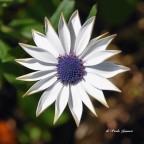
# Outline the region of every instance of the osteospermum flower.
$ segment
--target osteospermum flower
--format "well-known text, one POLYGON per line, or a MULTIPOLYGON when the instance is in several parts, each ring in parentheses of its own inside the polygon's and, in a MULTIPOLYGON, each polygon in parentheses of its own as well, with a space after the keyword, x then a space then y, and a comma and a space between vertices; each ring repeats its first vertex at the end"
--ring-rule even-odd
POLYGON ((47 18, 45 18, 45 28, 46 36, 34 30, 32 32, 33 39, 36 45, 37 46, 33 46, 20 43, 20 46, 33 58, 20 59, 16 59, 16 62, 30 69, 34 70, 36 71, 16 78, 19 80, 28 81, 37 81, 23 96, 27 96, 43 90, 45 90, 40 99, 37 107, 36 114, 37 117, 40 114, 54 102, 55 102, 55 114, 54 123, 56 122, 64 110, 67 104, 78 126, 81 119, 83 108, 82 102, 96 115, 94 108, 90 99, 89 95, 93 97, 107 107, 109 106, 106 101, 102 90, 109 90, 121 92, 118 88, 107 79, 116 75, 122 72, 129 70, 129 68, 110 62, 105 62, 105 60, 119 53, 119 50, 105 50, 116 35, 112 35, 105 37, 107 33, 89 41, 91 36, 94 23, 95 17, 88 19, 82 26, 79 18, 78 11, 75 11, 72 15, 67 26, 67 24, 62 13, 59 21, 58 30, 58 36, 47 18))

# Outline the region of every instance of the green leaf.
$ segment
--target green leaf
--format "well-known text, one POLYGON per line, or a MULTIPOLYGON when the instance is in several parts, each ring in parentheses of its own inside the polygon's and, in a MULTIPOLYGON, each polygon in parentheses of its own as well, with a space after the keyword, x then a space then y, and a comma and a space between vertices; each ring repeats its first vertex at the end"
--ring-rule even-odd
POLYGON ((21 19, 16 19, 12 20, 9 24, 10 27, 16 27, 14 28, 22 27, 27 25, 31 25, 36 23, 37 22, 33 19, 29 18, 25 18, 21 19))
POLYGON ((60 4, 59 6, 50 19, 52 23, 54 28, 56 28, 58 24, 61 13, 62 12, 63 12, 66 19, 70 16, 73 11, 75 3, 75 1, 71 0, 63 0, 60 4))
POLYGON ((9 52, 11 49, 9 45, 4 42, 5 41, 0 40, 0 58, 1 62, 5 62, 10 61, 14 59, 14 57, 9 54, 9 52))
POLYGON ((116 26, 116 25, 120 25, 128 21, 126 20, 129 20, 129 18, 132 14, 136 7, 136 5, 138 1, 139 0, 118 0, 120 1, 112 0, 100 0, 98 4, 99 8, 99 15, 101 19, 102 19, 105 24, 116 26))
POLYGON ((97 12, 97 5, 96 4, 92 6, 94 7, 92 7, 87 19, 92 18, 90 17, 96 16, 97 12))
POLYGON ((29 25, 21 28, 20 33, 25 37, 31 39, 32 38, 32 34, 31 30, 34 29, 40 32, 44 33, 44 30, 42 25, 40 24, 32 24, 34 25, 29 25))
POLYGON ((1 38, 3 39, 7 39, 5 40, 10 39, 10 41, 14 41, 14 42, 18 40, 19 38, 23 38, 20 33, 18 28, 14 29, 12 27, 4 25, 1 25, 1 33, 2 31, 1 38))
POLYGON ((44 32, 43 28, 44 26, 38 22, 33 19, 29 18, 25 18, 23 19, 18 19, 14 20, 11 22, 10 22, 9 26, 15 28, 13 29, 17 29, 18 32, 24 37, 30 39, 32 38, 32 34, 31 30, 34 29, 40 32, 44 32))
POLYGON ((8 62, 6 62, 4 63, 0 62, 1 70, 0 71, 1 73, 9 83, 15 84, 19 84, 23 82, 21 82, 16 80, 15 78, 18 76, 23 74, 23 70, 18 67, 18 63, 17 65, 16 62, 12 61, 8 62))

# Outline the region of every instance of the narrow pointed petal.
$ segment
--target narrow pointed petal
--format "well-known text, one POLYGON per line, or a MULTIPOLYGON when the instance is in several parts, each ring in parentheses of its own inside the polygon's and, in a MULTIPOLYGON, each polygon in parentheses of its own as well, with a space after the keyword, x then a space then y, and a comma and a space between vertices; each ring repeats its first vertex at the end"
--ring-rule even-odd
POLYGON ((103 51, 107 49, 107 48, 111 42, 116 36, 116 34, 110 36, 108 36, 104 38, 100 39, 96 39, 98 38, 92 40, 92 41, 89 42, 87 47, 83 53, 82 53, 80 57, 82 58, 86 56, 87 55, 92 54, 90 53, 95 53, 99 51, 103 51))
POLYGON ((16 78, 17 80, 28 81, 36 81, 47 78, 48 77, 50 77, 56 75, 56 71, 36 71, 38 72, 34 72, 21 76, 16 78))
POLYGON ((107 103, 103 93, 102 90, 96 88, 90 84, 86 82, 83 81, 82 84, 84 87, 87 93, 91 96, 97 100, 101 103, 108 108, 109 108, 108 104, 107 103))
POLYGON ((121 52, 122 51, 116 50, 104 50, 106 51, 101 51, 93 53, 91 53, 87 55, 83 58, 83 61, 85 61, 84 66, 87 66, 96 65, 100 63, 113 56, 121 52))
POLYGON ((50 63, 45 63, 35 59, 36 58, 27 58, 23 59, 15 59, 16 62, 30 69, 35 70, 39 70, 43 71, 48 70, 52 70, 56 69, 56 65, 48 64, 50 63))
POLYGON ((47 108, 56 100, 62 89, 63 85, 59 82, 58 82, 51 87, 46 90, 42 95, 39 101, 36 112, 36 116, 38 116, 47 108))
POLYGON ((102 77, 99 75, 88 73, 87 74, 84 78, 86 81, 87 82, 94 86, 95 87, 102 90, 109 90, 116 91, 120 92, 120 90, 113 84, 107 79, 103 77, 102 77))
POLYGON ((80 55, 86 47, 89 41, 91 36, 94 23, 95 17, 93 17, 89 19, 84 23, 79 32, 75 42, 74 51, 76 54, 76 55, 80 55))
POLYGON ((97 65, 91 66, 86 67, 85 69, 87 72, 100 75, 106 78, 110 78, 120 73, 130 70, 129 68, 124 66, 115 64, 116 63, 108 62, 103 62, 97 65))
POLYGON ((95 43, 97 40, 104 38, 109 34, 109 32, 105 32, 107 33, 104 33, 97 37, 91 40, 90 41, 88 44, 88 46, 91 44, 95 43))
POLYGON ((47 51, 43 50, 44 49, 38 48, 33 46, 20 43, 19 45, 30 55, 36 59, 43 62, 52 63, 57 63, 57 59, 51 54, 47 51))
POLYGON ((71 85, 71 91, 68 102, 69 107, 75 121, 78 127, 81 119, 83 109, 82 102, 80 98, 79 92, 77 90, 76 84, 75 86, 71 85))
POLYGON ((70 19, 68 23, 68 27, 70 32, 71 38, 71 53, 73 51, 76 38, 81 28, 81 24, 78 11, 77 9, 72 15, 70 18, 70 19))
POLYGON ((69 84, 68 86, 64 86, 61 92, 58 96, 55 103, 55 113, 54 124, 55 124, 63 112, 68 102, 69 96, 69 92, 70 88, 69 90, 69 84))
POLYGON ((34 30, 32 30, 32 33, 34 41, 37 46, 38 47, 47 51, 57 58, 59 55, 59 53, 54 49, 56 48, 52 46, 51 42, 46 36, 41 33, 34 30))
MULTIPOLYGON (((45 25, 46 37, 49 41, 53 47, 60 55, 64 55, 65 53, 65 52, 62 45, 60 40, 57 34, 51 24, 49 20, 45 17, 45 25)), ((52 49, 50 48, 49 48, 50 50, 52 49)))
POLYGON ((92 103, 88 95, 85 91, 83 85, 80 83, 79 83, 77 88, 78 88, 79 93, 82 101, 90 110, 95 116, 97 116, 92 103))
POLYGON ((59 37, 63 46, 67 55, 68 54, 70 53, 71 41, 70 33, 67 25, 64 18, 63 14, 61 14, 61 17, 60 17, 58 29, 59 37))
POLYGON ((23 96, 23 97, 26 96, 33 94, 46 89, 52 85, 53 83, 57 81, 57 79, 54 75, 54 77, 52 76, 47 78, 46 78, 39 81, 34 84, 23 96))

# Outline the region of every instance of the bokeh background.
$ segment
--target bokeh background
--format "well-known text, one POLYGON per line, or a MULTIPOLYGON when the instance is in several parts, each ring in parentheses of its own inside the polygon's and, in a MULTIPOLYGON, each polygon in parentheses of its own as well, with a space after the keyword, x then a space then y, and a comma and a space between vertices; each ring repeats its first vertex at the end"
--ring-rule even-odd
POLYGON ((101 0, 97 1, 91 0, 29 0, 0 0, 0 144, 144 144, 144 1, 140 0, 101 0), (120 93, 105 91, 104 92, 110 108, 108 109, 95 100, 92 100, 99 118, 96 118, 85 106, 80 126, 77 128, 68 108, 65 111, 55 126, 53 125, 54 109, 54 104, 40 116, 36 119, 35 112, 41 93, 35 94, 29 97, 23 99, 22 96, 33 83, 17 81, 15 78, 31 71, 17 64, 13 59, 23 58, 29 56, 19 47, 18 42, 33 44, 31 32, 32 28, 44 33, 44 17, 47 16, 50 20, 56 30, 60 14, 63 11, 67 21, 75 9, 79 10, 81 20, 82 24, 89 17, 95 15, 97 16, 92 37, 93 38, 107 31, 111 34, 117 33, 118 35, 109 47, 108 49, 115 49, 122 50, 122 53, 110 59, 117 63, 122 64, 131 68, 131 71, 118 75, 110 80, 123 91, 120 93), (134 131, 130 133, 110 132, 105 132, 108 130, 131 130, 134 131))

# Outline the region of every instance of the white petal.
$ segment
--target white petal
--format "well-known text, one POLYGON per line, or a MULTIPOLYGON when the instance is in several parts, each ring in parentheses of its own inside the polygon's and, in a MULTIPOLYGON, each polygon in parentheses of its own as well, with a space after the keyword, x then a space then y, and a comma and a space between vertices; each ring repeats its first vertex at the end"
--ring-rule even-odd
POLYGON ((91 53, 87 55, 83 58, 84 63, 85 61, 84 66, 98 65, 96 64, 98 64, 115 55, 121 52, 122 51, 116 50, 107 50, 103 51, 99 51, 94 53, 91 53))
POLYGON ((99 51, 103 51, 106 50, 106 49, 114 38, 116 37, 116 34, 100 39, 97 40, 97 38, 92 40, 93 41, 90 41, 87 47, 83 53, 81 54, 80 58, 82 58, 86 56, 87 55, 92 54, 90 53, 95 53, 99 51))
POLYGON ((98 74, 106 78, 110 78, 120 73, 130 70, 129 68, 124 66, 115 64, 116 63, 108 62, 103 62, 97 65, 91 66, 89 66, 85 68, 86 72, 92 73, 94 74, 98 74))
POLYGON ((55 82, 57 81, 57 78, 54 76, 50 76, 50 77, 43 79, 35 83, 23 96, 23 97, 29 95, 36 93, 45 89, 49 87, 55 82))
POLYGON ((54 123, 56 123, 56 122, 63 112, 68 102, 69 96, 69 90, 70 92, 69 86, 64 86, 61 92, 58 96, 55 103, 55 114, 54 123))
POLYGON ((88 74, 84 77, 86 81, 87 82, 94 86, 95 87, 102 90, 109 90, 116 91, 120 92, 120 90, 113 84, 107 79, 99 75, 88 73, 86 73, 88 74))
POLYGON ((74 48, 74 52, 77 54, 75 55, 80 55, 86 47, 89 41, 91 36, 94 23, 94 21, 95 17, 91 17, 93 18, 88 19, 83 25, 80 30, 76 39, 75 45, 74 48))
POLYGON ((48 70, 52 70, 56 69, 56 66, 53 64, 45 63, 35 59, 36 58, 26 58, 24 59, 15 59, 16 62, 30 69, 35 70, 42 70, 40 71, 48 70))
POLYGON ((30 55, 36 59, 42 61, 42 62, 53 63, 57 63, 57 59, 51 54, 49 52, 37 47, 33 46, 20 43, 19 45, 30 55))
POLYGON ((55 46, 54 48, 50 41, 46 36, 41 33, 34 30, 32 30, 32 33, 34 41, 37 46, 38 47, 47 51, 57 58, 59 56, 59 52, 58 54, 57 50, 55 50, 55 46))
POLYGON ((71 38, 71 53, 73 51, 76 38, 78 34, 81 27, 81 24, 78 11, 77 9, 71 16, 69 22, 68 23, 68 27, 70 32, 71 38))
POLYGON ((46 36, 49 41, 57 52, 61 55, 64 55, 65 53, 65 52, 62 45, 60 40, 57 34, 51 24, 49 20, 45 17, 45 24, 46 36))
POLYGON ((96 88, 90 84, 86 82, 82 82, 82 84, 84 87, 87 93, 91 96, 97 100, 105 106, 109 108, 108 104, 107 103, 103 93, 102 90, 96 88))
POLYGON ((107 33, 104 33, 97 37, 91 40, 90 41, 88 44, 88 46, 91 44, 95 43, 96 41, 105 37, 109 34, 109 32, 105 32, 107 33))
POLYGON ((36 112, 36 116, 38 116, 47 108, 55 101, 60 93, 63 86, 60 82, 58 82, 51 87, 46 90, 42 95, 39 101, 36 112))
POLYGON ((78 127, 81 119, 83 109, 82 102, 80 98, 79 91, 78 93, 76 85, 72 86, 74 85, 71 85, 71 91, 68 102, 69 107, 74 119, 75 119, 75 121, 78 127))
POLYGON ((16 78, 17 80, 28 81, 36 81, 47 78, 48 77, 50 77, 56 75, 56 71, 36 71, 38 72, 34 72, 21 76, 16 78))
POLYGON ((68 54, 70 53, 71 41, 70 33, 67 25, 64 18, 63 14, 61 14, 61 17, 60 17, 58 29, 59 37, 63 46, 67 55, 68 54))
POLYGON ((92 103, 88 95, 85 91, 83 85, 82 86, 81 81, 78 85, 77 89, 78 87, 77 91, 78 89, 79 92, 81 99, 86 106, 90 109, 93 114, 97 116, 92 103))

